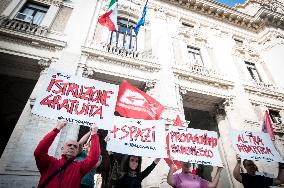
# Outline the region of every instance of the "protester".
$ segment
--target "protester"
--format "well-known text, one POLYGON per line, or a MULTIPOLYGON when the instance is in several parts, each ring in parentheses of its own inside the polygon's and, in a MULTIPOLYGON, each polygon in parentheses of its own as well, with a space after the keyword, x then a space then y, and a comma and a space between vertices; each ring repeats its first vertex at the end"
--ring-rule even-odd
POLYGON ((221 170, 223 169, 222 167, 218 167, 216 174, 212 182, 210 182, 202 178, 197 175, 193 174, 191 174, 191 169, 190 171, 191 164, 187 162, 180 162, 182 166, 182 172, 174 175, 173 176, 174 164, 172 160, 167 178, 167 183, 172 186, 176 188, 213 188, 217 187, 218 182, 220 177, 221 170))
MULTIPOLYGON (((96 174, 96 170, 100 165, 102 161, 102 157, 100 154, 99 160, 91 170, 82 178, 80 188, 94 188, 94 175, 96 174)), ((85 159, 86 159, 87 155, 90 150, 90 142, 87 142, 88 139, 91 134, 91 128, 90 131, 85 134, 79 141, 79 148, 83 147, 82 151, 77 155, 76 160, 77 161, 81 161, 85 159)))
POLYGON ((91 131, 91 144, 90 151, 86 159, 79 162, 74 160, 76 156, 79 152, 79 142, 72 140, 67 141, 62 147, 62 155, 60 159, 53 157, 48 155, 48 151, 56 136, 60 131, 64 127, 68 124, 65 122, 58 122, 57 126, 44 137, 39 143, 34 153, 36 164, 38 168, 41 175, 38 187, 53 188, 57 187, 68 188, 79 188, 80 186, 81 178, 94 167, 98 160, 100 155, 100 151, 99 138, 97 134, 98 128, 94 126, 91 131))
POLYGON ((243 162, 243 165, 247 172, 248 173, 242 173, 240 172, 241 166, 241 159, 239 155, 236 155, 236 158, 237 162, 235 167, 233 171, 233 175, 235 179, 244 185, 244 188, 253 188, 251 187, 260 188, 267 188, 270 186, 277 185, 281 185, 279 184, 284 183, 284 163, 279 163, 279 167, 278 176, 277 178, 271 178, 259 175, 256 175, 257 169, 257 167, 252 160, 246 160, 246 158, 243 162))
POLYGON ((151 165, 147 167, 144 171, 141 172, 141 165, 142 161, 141 157, 130 155, 125 162, 123 170, 124 170, 124 174, 118 179, 116 183, 115 188, 140 188, 142 187, 141 183, 143 179, 147 177, 159 162, 161 160, 157 158, 153 161, 151 165))

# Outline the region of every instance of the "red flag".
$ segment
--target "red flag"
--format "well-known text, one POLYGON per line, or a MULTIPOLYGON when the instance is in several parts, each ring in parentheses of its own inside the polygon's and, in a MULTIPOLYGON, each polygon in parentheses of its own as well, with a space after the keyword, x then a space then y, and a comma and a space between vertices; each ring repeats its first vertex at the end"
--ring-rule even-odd
MULTIPOLYGON (((174 172, 175 172, 183 167, 181 165, 179 162, 180 161, 174 160, 173 160, 174 164, 174 172)), ((176 119, 173 124, 173 126, 182 126, 182 123, 180 119, 179 115, 177 115, 176 119)), ((166 138, 166 143, 168 148, 167 150, 167 154, 170 155, 169 139, 169 135, 167 135, 166 138)), ((164 159, 168 165, 169 167, 171 164, 171 160, 167 158, 164 159)))
POLYGON ((124 80, 120 85, 117 99, 116 108, 115 110, 121 115, 125 117, 139 119, 156 119, 156 120, 160 119, 160 116, 163 110, 164 110, 164 106, 160 104, 160 103, 150 96, 144 92, 143 92, 126 81, 124 80))
POLYGON ((173 126, 183 126, 181 121, 179 115, 177 115, 176 119, 173 124, 173 126))
POLYGON ((272 122, 268 111, 269 110, 265 111, 264 119, 262 127, 262 131, 269 134, 272 141, 273 140, 274 142, 275 138, 274 131, 273 132, 272 122))

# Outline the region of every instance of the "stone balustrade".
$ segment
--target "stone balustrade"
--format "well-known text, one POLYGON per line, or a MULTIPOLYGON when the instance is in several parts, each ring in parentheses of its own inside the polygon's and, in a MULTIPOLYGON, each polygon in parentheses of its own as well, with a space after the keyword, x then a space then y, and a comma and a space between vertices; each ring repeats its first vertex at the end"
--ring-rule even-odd
POLYGON ((284 124, 282 123, 273 123, 273 130, 275 133, 279 133, 284 134, 284 124))
POLYGON ((140 54, 136 51, 132 49, 127 49, 123 47, 118 47, 115 45, 104 43, 102 43, 102 49, 113 54, 119 55, 127 57, 138 58, 139 55, 140 57, 140 54))
POLYGON ((138 51, 134 49, 128 49, 124 47, 120 47, 115 45, 104 42, 100 42, 102 43, 91 43, 91 45, 90 47, 95 49, 110 53, 111 54, 118 55, 123 57, 127 57, 139 60, 148 60, 153 61, 155 58, 152 53, 152 50, 150 49, 142 51, 138 51))
POLYGON ((272 84, 263 82, 256 81, 252 79, 250 79, 247 84, 247 85, 252 86, 259 90, 264 91, 278 91, 278 87, 272 84))
POLYGON ((43 27, 36 25, 35 25, 25 22, 13 19, 9 19, 8 17, 2 16, 0 18, 0 28, 4 28, 7 29, 21 32, 26 33, 28 33, 34 35, 42 36, 46 36, 47 32, 48 32, 48 28, 47 27, 43 27))
POLYGON ((189 66, 190 73, 191 72, 199 75, 206 76, 221 78, 219 77, 224 77, 226 76, 219 73, 219 72, 213 69, 200 65, 196 64, 193 64, 189 66))

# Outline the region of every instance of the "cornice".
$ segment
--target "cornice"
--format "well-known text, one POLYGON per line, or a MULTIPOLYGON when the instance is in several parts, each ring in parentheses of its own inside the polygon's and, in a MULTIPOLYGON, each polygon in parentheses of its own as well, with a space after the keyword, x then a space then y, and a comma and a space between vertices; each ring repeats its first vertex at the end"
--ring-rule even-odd
POLYGON ((83 46, 81 49, 82 53, 86 54, 87 55, 89 59, 94 59, 98 61, 113 64, 129 67, 139 70, 147 72, 157 72, 161 69, 161 65, 157 64, 150 60, 148 61, 143 58, 138 58, 123 56, 119 54, 116 54, 106 51, 83 46))
POLYGON ((66 45, 64 41, 64 45, 60 44, 56 45, 50 41, 47 44, 47 41, 38 40, 34 40, 31 38, 19 37, 21 38, 14 37, 6 33, 2 33, 1 27, 0 29, 0 39, 3 40, 11 42, 16 43, 27 46, 31 46, 32 47, 46 49, 51 51, 60 50, 66 45))
MULTIPOLYGON (((138 80, 146 83, 149 82, 156 82, 156 79, 152 79, 145 77, 140 77, 136 75, 131 74, 131 72, 123 73, 116 71, 118 70, 111 69, 107 70, 100 66, 98 67, 94 67, 90 65, 85 65, 83 69, 83 77, 86 77, 92 79, 99 79, 97 78, 96 78, 96 74, 99 73, 103 73, 109 75, 115 76, 118 77, 122 77, 124 78, 138 80)), ((119 85, 121 83, 119 82, 115 82, 115 84, 119 85)))
POLYGON ((35 1, 43 4, 52 5, 58 6, 62 5, 63 1, 64 0, 33 0, 35 1))
POLYGON ((186 86, 180 83, 176 83, 176 87, 178 87, 179 88, 182 95, 186 95, 188 91, 198 93, 204 94, 221 98, 225 99, 224 105, 227 106, 232 105, 235 97, 230 94, 227 92, 217 92, 219 93, 206 89, 201 88, 203 87, 196 87, 186 86))
POLYGON ((259 4, 263 7, 274 12, 278 12, 282 10, 284 13, 284 7, 282 3, 277 0, 246 0, 246 2, 242 4, 239 4, 235 7, 238 8, 244 8, 250 4, 254 3, 258 3, 259 4))
POLYGON ((252 104, 261 105, 268 107, 270 107, 276 109, 284 109, 284 105, 282 105, 276 104, 270 101, 269 103, 267 100, 260 99, 262 100, 258 100, 254 98, 249 98, 249 100, 252 104))
POLYGON ((214 2, 216 1, 196 0, 163 0, 163 2, 170 3, 182 8, 208 16, 223 21, 221 22, 226 22, 239 27, 244 28, 251 31, 257 32, 263 28, 264 27, 264 23, 261 18, 251 16, 240 12, 234 9, 224 5, 214 2))
POLYGON ((269 10, 265 8, 260 8, 262 9, 259 9, 257 13, 256 13, 254 17, 258 19, 260 18, 263 23, 267 26, 272 26, 278 28, 284 29, 284 14, 281 14, 277 12, 270 10, 269 10))
POLYGON ((195 68, 195 67, 188 68, 177 66, 179 65, 175 65, 173 68, 173 71, 175 75, 178 79, 182 79, 199 83, 212 86, 217 88, 224 89, 229 89, 234 87, 234 82, 230 80, 223 75, 217 73, 216 71, 209 69, 206 68, 202 69, 197 68, 197 72, 195 68))
POLYGON ((244 83, 244 87, 245 91, 253 95, 257 95, 257 96, 269 98, 274 100, 284 102, 284 93, 283 89, 279 88, 278 87, 271 84, 270 84, 259 82, 257 83, 252 81, 250 82, 244 83))
POLYGON ((0 37, 6 38, 6 40, 22 43, 30 44, 34 44, 34 46, 40 46, 44 48, 53 49, 62 49, 66 46, 66 42, 65 41, 61 41, 45 37, 40 37, 28 34, 18 32, 9 30, 2 28, 0 28, 0 35, 3 35, 0 37))

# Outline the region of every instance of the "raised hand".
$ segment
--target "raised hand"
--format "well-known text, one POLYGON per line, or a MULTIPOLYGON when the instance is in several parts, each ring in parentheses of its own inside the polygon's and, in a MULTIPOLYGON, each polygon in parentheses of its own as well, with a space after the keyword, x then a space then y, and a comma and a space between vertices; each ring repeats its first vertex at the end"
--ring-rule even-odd
POLYGON ((56 128, 56 129, 60 130, 68 124, 66 121, 60 121, 62 120, 58 121, 56 128))
POLYGON ((91 135, 97 134, 98 128, 99 127, 95 124, 94 124, 90 127, 91 135))
POLYGON ((239 154, 237 154, 236 157, 237 162, 240 163, 241 163, 241 158, 239 154))
POLYGON ((156 158, 154 161, 155 164, 158 164, 160 160, 160 158, 156 158))

